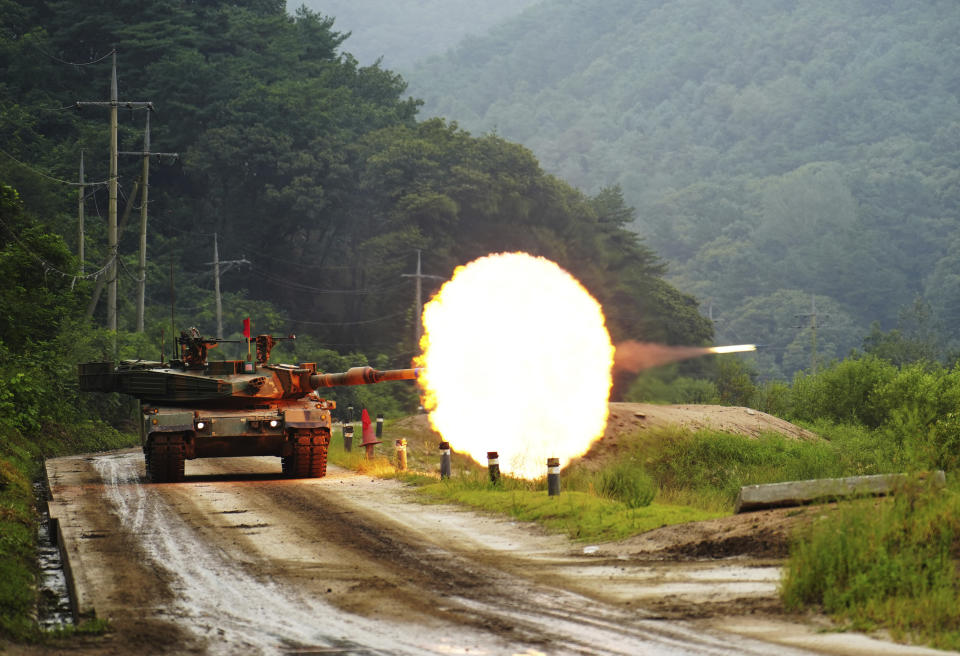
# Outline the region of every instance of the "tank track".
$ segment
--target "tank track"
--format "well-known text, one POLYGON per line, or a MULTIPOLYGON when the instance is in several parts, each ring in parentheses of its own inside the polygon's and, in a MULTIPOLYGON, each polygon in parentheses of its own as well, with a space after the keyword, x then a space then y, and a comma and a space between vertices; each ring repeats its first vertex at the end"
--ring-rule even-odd
POLYGON ((184 472, 185 450, 184 438, 182 434, 174 434, 154 433, 144 451, 147 477, 150 482, 157 483, 165 483, 180 482, 184 480, 184 472))
POLYGON ((327 465, 327 452, 330 440, 330 432, 328 428, 320 428, 316 429, 298 429, 291 432, 292 454, 282 458, 282 471, 288 478, 317 478, 325 476, 327 465))

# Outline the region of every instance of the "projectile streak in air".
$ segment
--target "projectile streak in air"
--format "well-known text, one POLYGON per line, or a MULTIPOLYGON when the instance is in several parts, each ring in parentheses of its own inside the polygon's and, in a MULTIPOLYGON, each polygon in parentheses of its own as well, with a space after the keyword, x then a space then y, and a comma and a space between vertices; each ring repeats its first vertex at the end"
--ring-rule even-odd
POLYGON ((721 354, 726 353, 749 352, 756 351, 756 344, 743 344, 741 345, 717 346, 708 348, 710 353, 721 354))

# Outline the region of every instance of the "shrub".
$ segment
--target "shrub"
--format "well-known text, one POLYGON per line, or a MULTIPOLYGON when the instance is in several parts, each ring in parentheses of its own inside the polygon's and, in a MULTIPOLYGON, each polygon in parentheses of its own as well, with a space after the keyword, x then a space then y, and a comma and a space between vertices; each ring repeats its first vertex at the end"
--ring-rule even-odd
POLYGON ((832 363, 829 367, 815 375, 799 373, 794 378, 792 393, 792 417, 800 420, 811 421, 826 419, 836 422, 859 422, 871 427, 881 426, 888 412, 873 395, 874 391, 897 376, 897 367, 872 355, 867 355, 832 363))
POLYGON ((790 386, 785 383, 778 381, 772 381, 765 384, 757 390, 754 403, 756 409, 778 417, 785 418, 791 416, 792 404, 792 392, 790 386))
POLYGON ((889 379, 876 386, 869 399, 870 406, 875 408, 880 421, 875 425, 897 419, 898 414, 902 416, 911 415, 913 420, 920 425, 928 426, 947 414, 960 407, 960 371, 948 372, 939 366, 933 366, 923 363, 906 366, 889 379))
POLYGON ((603 496, 623 502, 628 508, 637 508, 650 505, 656 494, 657 489, 653 480, 640 465, 629 461, 621 461, 601 471, 597 476, 597 490, 603 496))
POLYGON ((625 401, 659 403, 710 404, 719 402, 719 396, 716 385, 708 380, 681 376, 669 380, 669 373, 665 379, 660 373, 652 373, 646 372, 637 377, 630 386, 624 396, 625 401))
POLYGON ((739 360, 732 358, 720 358, 718 362, 718 372, 717 387, 720 403, 725 405, 752 406, 757 390, 752 381, 750 370, 739 360))

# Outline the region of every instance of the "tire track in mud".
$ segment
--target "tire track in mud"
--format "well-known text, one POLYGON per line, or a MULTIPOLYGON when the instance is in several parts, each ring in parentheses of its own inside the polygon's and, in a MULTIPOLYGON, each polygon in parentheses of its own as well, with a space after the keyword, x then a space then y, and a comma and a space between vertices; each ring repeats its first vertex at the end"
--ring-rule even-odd
POLYGON ((475 552, 445 542, 442 531, 430 539, 404 528, 400 519, 380 516, 350 501, 350 490, 338 489, 332 480, 297 482, 279 480, 244 486, 221 476, 206 483, 242 506, 223 506, 216 514, 250 512, 248 524, 223 528, 262 528, 276 521, 299 543, 314 541, 315 563, 284 562, 282 553, 264 563, 262 549, 251 547, 261 537, 254 531, 219 531, 224 537, 209 534, 215 525, 194 526, 176 502, 199 492, 196 482, 171 485, 141 485, 141 459, 134 453, 97 456, 92 463, 104 482, 104 492, 126 531, 130 532, 153 567, 164 570, 174 599, 169 610, 178 625, 196 635, 208 654, 260 653, 438 654, 656 654, 670 656, 701 654, 716 656, 779 654, 798 655, 810 652, 702 630, 684 622, 658 620, 645 612, 606 605, 578 594, 516 575, 519 566, 501 567, 507 555, 475 552), (325 576, 353 569, 357 572, 342 595, 321 596, 325 576), (357 615, 354 597, 368 596, 371 607, 357 615), (349 566, 329 560, 349 553, 349 566), (412 620, 404 624, 392 619, 405 614, 412 620))
POLYGON ((409 538, 399 523, 388 535, 381 521, 373 521, 357 512, 329 512, 329 501, 307 496, 300 489, 286 489, 278 492, 278 498, 287 497, 287 503, 308 507, 312 518, 325 526, 324 530, 334 541, 372 556, 387 558, 393 571, 405 570, 409 581, 415 582, 418 590, 431 592, 431 597, 442 599, 447 603, 438 609, 462 626, 468 625, 504 633, 527 644, 546 649, 545 653, 608 654, 705 654, 713 656, 780 654, 787 656, 809 652, 784 647, 709 635, 680 623, 657 620, 650 614, 638 609, 626 610, 604 605, 581 595, 508 574, 497 568, 493 558, 447 550, 409 538))
POLYGON ((107 499, 112 503, 125 528, 137 533, 141 548, 154 565, 167 571, 175 600, 172 612, 180 623, 206 642, 206 654, 275 653, 319 647, 333 653, 382 654, 423 654, 420 645, 406 645, 389 634, 385 635, 364 618, 344 617, 331 608, 268 581, 249 576, 236 563, 226 560, 220 550, 205 543, 162 498, 162 487, 145 488, 140 481, 139 458, 135 453, 97 457, 93 463, 104 480, 107 499), (362 645, 341 637, 348 635, 364 635, 366 644, 362 645))

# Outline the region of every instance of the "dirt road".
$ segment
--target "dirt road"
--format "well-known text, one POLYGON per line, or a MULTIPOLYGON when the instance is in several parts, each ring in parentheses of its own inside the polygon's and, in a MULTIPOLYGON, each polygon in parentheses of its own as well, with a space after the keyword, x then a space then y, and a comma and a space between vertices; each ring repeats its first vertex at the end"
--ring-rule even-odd
POLYGON ((142 457, 133 450, 48 460, 52 515, 58 519, 70 556, 80 611, 111 619, 115 632, 72 653, 95 654, 660 654, 673 654, 943 653, 902 647, 861 636, 820 633, 777 614, 776 588, 780 561, 721 560, 669 562, 618 550, 616 544, 582 545, 528 526, 447 506, 417 504, 403 484, 333 469, 325 479, 282 480, 275 457, 190 461, 183 484, 153 485, 144 484, 142 457))

